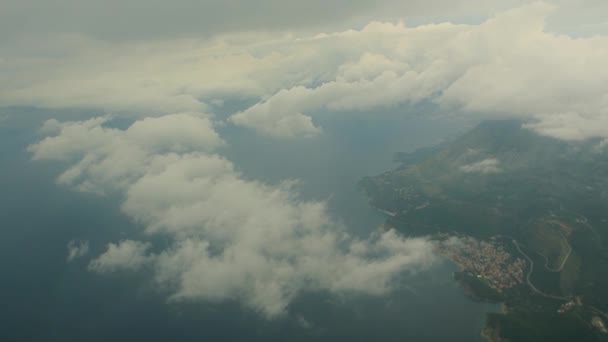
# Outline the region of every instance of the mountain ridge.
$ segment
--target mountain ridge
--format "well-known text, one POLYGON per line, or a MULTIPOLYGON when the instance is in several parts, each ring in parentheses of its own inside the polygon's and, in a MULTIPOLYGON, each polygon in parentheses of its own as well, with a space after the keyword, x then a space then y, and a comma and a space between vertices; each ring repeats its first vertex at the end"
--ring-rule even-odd
POLYGON ((602 275, 608 266, 608 149, 602 150, 598 140, 568 142, 540 135, 515 120, 485 121, 455 140, 408 154, 399 155, 404 162, 397 168, 374 177, 366 177, 360 183, 373 206, 389 214, 386 224, 407 235, 432 237, 437 242, 438 250, 460 265, 461 272, 457 278, 469 288, 477 288, 483 299, 503 302, 510 313, 488 316, 487 327, 499 332, 500 338, 532 341, 546 333, 554 341, 565 341, 575 337, 580 341, 605 341, 608 336, 593 323, 608 318, 601 315, 608 310, 608 276, 602 275), (533 317, 539 322, 552 322, 564 328, 551 330, 524 325, 521 317, 533 317))

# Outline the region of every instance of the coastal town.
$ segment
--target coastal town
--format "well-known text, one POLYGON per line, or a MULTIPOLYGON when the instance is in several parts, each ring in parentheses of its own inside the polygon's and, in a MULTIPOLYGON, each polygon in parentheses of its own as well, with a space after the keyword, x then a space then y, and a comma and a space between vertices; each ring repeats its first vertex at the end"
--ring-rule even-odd
POLYGON ((522 259, 514 256, 507 252, 501 244, 495 240, 484 241, 467 236, 449 236, 446 234, 439 234, 436 246, 439 253, 446 256, 459 266, 461 270, 469 273, 485 281, 488 286, 500 293, 521 284, 525 282, 524 270, 526 266, 526 262, 522 259))
POLYGON ((484 337, 489 341, 519 340, 521 336, 530 336, 530 340, 571 341, 608 341, 608 291, 606 235, 608 186, 605 175, 608 164, 608 157, 600 160, 588 145, 560 146, 550 144, 545 138, 533 135, 514 122, 497 121, 482 124, 449 144, 440 144, 428 150, 400 155, 401 165, 393 170, 362 180, 361 184, 370 198, 370 203, 387 216, 386 225, 407 235, 430 237, 434 241, 436 252, 458 267, 453 276, 467 295, 476 300, 503 304, 503 313, 488 313, 484 337), (483 154, 476 159, 492 158, 519 162, 502 164, 502 172, 473 174, 455 171, 468 162, 472 150, 483 154))

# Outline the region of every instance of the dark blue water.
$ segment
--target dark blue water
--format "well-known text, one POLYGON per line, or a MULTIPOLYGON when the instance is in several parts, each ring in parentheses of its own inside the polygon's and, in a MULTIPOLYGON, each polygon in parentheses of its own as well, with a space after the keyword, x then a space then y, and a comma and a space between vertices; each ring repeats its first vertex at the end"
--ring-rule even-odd
MULTIPOLYGON (((138 228, 119 212, 119 199, 76 193, 56 185, 53 180, 63 165, 30 161, 25 147, 38 138, 35 130, 48 113, 33 110, 15 109, 3 111, 14 114, 0 125, 0 273, 0 341, 274 341, 278 340, 365 341, 373 340, 406 341, 477 341, 485 312, 496 307, 472 302, 466 298, 451 278, 452 265, 445 263, 429 271, 404 278, 401 290, 383 298, 329 296, 322 293, 304 294, 290 306, 290 315, 273 321, 262 320, 255 312, 244 310, 236 303, 167 303, 164 295, 150 285, 146 274, 101 276, 86 272, 86 259, 66 264, 66 244, 73 239, 90 239, 92 255, 100 254, 107 242, 138 235, 138 228)), ((392 167, 391 159, 394 152, 432 143, 463 128, 467 123, 416 119, 405 120, 397 116, 386 115, 375 119, 328 117, 321 122, 326 134, 313 140, 282 142, 257 137, 248 131, 227 127, 221 132, 230 145, 223 151, 247 177, 272 183, 287 178, 302 179, 301 190, 304 198, 328 199, 332 213, 359 234, 365 235, 383 221, 383 217, 368 207, 365 198, 355 189, 359 177, 375 174, 392 167)))

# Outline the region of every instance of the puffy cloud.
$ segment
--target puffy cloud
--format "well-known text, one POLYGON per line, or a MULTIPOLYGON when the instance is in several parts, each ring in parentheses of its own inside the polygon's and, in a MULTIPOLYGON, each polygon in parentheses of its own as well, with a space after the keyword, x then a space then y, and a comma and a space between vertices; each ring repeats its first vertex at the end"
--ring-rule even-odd
POLYGON ((166 153, 168 158, 174 153, 193 150, 209 151, 224 143, 213 129, 211 122, 200 114, 180 113, 153 118, 146 118, 136 122, 125 131, 109 128, 104 126, 110 117, 99 117, 84 121, 61 123, 52 119, 44 124, 42 132, 56 132, 58 135, 51 136, 29 147, 34 159, 78 161, 59 176, 58 182, 85 191, 103 192, 108 189, 120 189, 141 176, 143 171, 142 166, 153 162, 158 153, 166 153))
POLYGON ((541 133, 565 139, 583 139, 594 136, 608 137, 605 124, 608 113, 608 71, 602 66, 608 57, 608 37, 599 35, 574 38, 547 30, 546 21, 559 7, 569 8, 574 5, 564 0, 556 6, 539 2, 501 12, 478 24, 452 24, 448 22, 410 27, 402 23, 370 22, 360 29, 332 32, 314 35, 302 33, 237 33, 206 39, 186 39, 130 43, 106 42, 75 36, 54 39, 36 44, 8 45, 0 67, 0 103, 4 105, 35 105, 43 107, 65 107, 96 108, 116 113, 135 112, 159 115, 182 111, 207 111, 232 98, 258 99, 257 103, 231 116, 229 122, 254 129, 262 134, 280 137, 313 136, 322 132, 314 117, 325 111, 354 112, 425 102, 433 103, 452 115, 474 114, 483 117, 516 117, 528 121, 530 127, 541 133))
MULTIPOLYGON (((322 132, 322 130, 314 124, 312 118, 299 112, 292 112, 288 109, 290 104, 286 103, 286 111, 281 111, 277 109, 271 111, 267 109, 263 109, 250 116, 251 111, 256 111, 256 107, 245 113, 240 113, 231 117, 230 121, 238 125, 254 128, 259 132, 266 135, 277 137, 312 137, 322 132)), ((266 106, 267 104, 255 106, 266 106)), ((277 99, 276 95, 273 99, 277 99)))
MULTIPOLYGON (((369 42, 373 39, 379 39, 372 48, 375 54, 363 53, 357 62, 348 62, 340 66, 334 79, 315 86, 299 86, 281 91, 269 98, 233 116, 232 122, 254 128, 263 133, 268 133, 274 122, 293 113, 313 115, 320 109, 339 111, 367 110, 426 100, 435 102, 446 110, 490 116, 515 117, 530 121, 529 126, 541 133, 564 139, 582 139, 594 136, 607 136, 608 98, 608 76, 601 64, 608 55, 608 41, 606 37, 574 38, 545 31, 544 20, 554 8, 544 3, 537 3, 532 5, 507 11, 478 25, 437 24, 412 28, 401 25, 373 23, 359 31, 338 33, 317 38, 321 40, 338 38, 348 40, 355 36, 358 42, 369 42)), ((301 127, 297 124, 292 132, 301 127)))
POLYGON ((367 240, 354 237, 328 214, 324 202, 300 200, 292 182, 271 185, 244 179, 231 162, 212 152, 221 142, 208 133, 211 129, 204 117, 181 114, 138 120, 125 130, 108 127, 107 118, 95 118, 87 121, 60 123, 54 121, 46 124, 55 134, 29 147, 36 159, 64 160, 73 164, 59 178, 60 182, 71 185, 80 190, 101 192, 109 188, 125 196, 121 210, 145 228, 146 233, 172 237, 172 243, 165 250, 153 251, 151 243, 126 240, 108 245, 107 251, 90 263, 90 270, 102 273, 124 270, 136 270, 145 266, 154 271, 154 279, 160 286, 174 290, 171 299, 217 301, 236 298, 245 305, 270 317, 284 313, 290 302, 303 290, 337 293, 350 292, 377 295, 386 293, 394 287, 401 272, 425 268, 435 260, 430 243, 424 239, 406 239, 393 231, 373 233, 367 240), (190 126, 184 134, 178 129, 182 124, 190 126))
POLYGON ((269 232, 275 236, 267 240, 262 237, 240 236, 227 245, 220 255, 213 256, 211 243, 192 238, 181 240, 176 248, 159 255, 157 281, 161 283, 177 283, 178 291, 171 297, 175 300, 198 299, 214 301, 235 298, 269 316, 283 313, 292 299, 303 290, 336 293, 350 292, 377 295, 385 294, 395 286, 395 279, 401 271, 418 269, 433 259, 429 242, 422 239, 405 239, 392 232, 373 237, 366 241, 356 241, 352 238, 327 229, 317 229, 299 233, 299 229, 286 225, 279 231, 269 232), (365 253, 353 250, 355 245, 365 245, 365 253), (351 246, 350 250, 341 250, 340 245, 351 246))
POLYGON ((343 61, 338 58, 339 51, 321 49, 316 42, 302 40, 289 34, 273 34, 251 33, 203 39, 187 39, 125 43, 109 43, 77 35, 38 39, 0 46, 0 55, 4 55, 4 61, 0 65, 0 106, 36 106, 44 108, 91 108, 119 115, 146 116, 182 112, 208 111, 208 104, 217 105, 233 98, 262 98, 288 87, 325 80, 343 61))
POLYGON ((123 240, 116 244, 112 243, 108 244, 106 251, 95 259, 91 261, 88 268, 92 271, 102 273, 113 272, 121 270, 126 271, 134 271, 138 270, 152 260, 149 256, 146 255, 148 249, 151 247, 150 244, 131 240, 123 240))
POLYGON ((80 241, 72 240, 68 243, 67 247, 68 251, 67 261, 70 262, 79 258, 81 258, 87 255, 89 251, 89 242, 87 241, 80 241))
POLYGON ((460 171, 467 173, 483 173, 481 174, 497 173, 501 172, 500 164, 498 160, 494 158, 489 158, 473 163, 464 165, 460 167, 460 171))
POLYGON ((590 137, 608 137, 608 108, 603 108, 596 112, 580 113, 582 112, 558 112, 548 115, 544 115, 537 121, 526 124, 525 127, 532 129, 537 132, 544 135, 556 137, 567 140, 583 140, 590 137))
POLYGON ((222 142, 218 135, 214 130, 209 120, 197 114, 189 113, 183 113, 179 114, 168 115, 157 118, 144 118, 143 120, 137 121, 125 132, 126 136, 135 144, 158 152, 170 151, 171 152, 179 152, 195 150, 212 150, 222 144, 222 142))

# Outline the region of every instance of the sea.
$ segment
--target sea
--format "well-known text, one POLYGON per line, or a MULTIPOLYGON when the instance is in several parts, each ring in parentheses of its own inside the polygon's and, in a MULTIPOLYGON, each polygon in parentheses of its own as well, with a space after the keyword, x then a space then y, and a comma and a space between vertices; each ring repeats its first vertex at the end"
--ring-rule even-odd
MULTIPOLYGON (((167 297, 153 286, 146 275, 99 275, 87 271, 87 258, 67 263, 67 242, 77 239, 90 241, 91 255, 100 254, 108 242, 136 236, 142 231, 120 211, 120 198, 79 193, 56 184, 55 178, 65 165, 33 161, 26 147, 41 138, 38 129, 47 118, 72 119, 95 115, 95 112, 42 110, 31 108, 2 108, 0 112, 0 311, 0 341, 257 341, 479 341, 486 313, 500 310, 499 305, 477 302, 468 298, 451 276, 456 266, 445 260, 427 270, 405 276, 399 289, 385 296, 338 296, 321 293, 303 293, 290 305, 288 314, 280 318, 269 320, 235 302, 212 303, 200 302, 178 303, 167 301, 167 297)), ((221 151, 246 178, 272 184, 288 179, 297 179, 302 198, 308 200, 325 200, 333 217, 344 224, 354 235, 367 236, 385 221, 385 215, 371 208, 356 184, 363 177, 377 174, 398 166, 393 161, 393 153, 436 144, 467 130, 474 121, 434 115, 420 115, 427 109, 423 108, 392 108, 373 113, 315 113, 314 120, 324 131, 316 138, 280 140, 261 136, 248 129, 233 126, 228 123, 218 124, 218 130, 227 144, 221 151)), ((222 110, 218 108, 218 121, 222 120, 222 110)), ((225 113, 235 111, 226 104, 225 113)))

